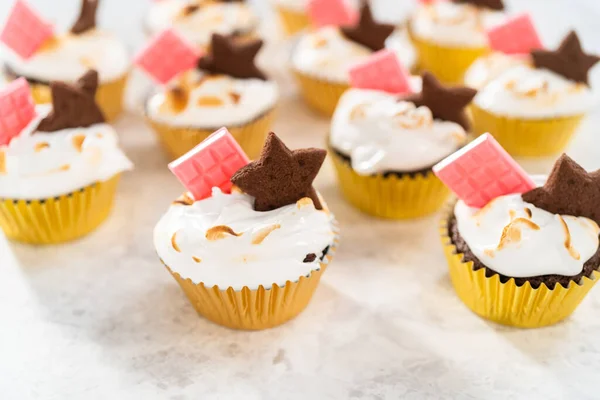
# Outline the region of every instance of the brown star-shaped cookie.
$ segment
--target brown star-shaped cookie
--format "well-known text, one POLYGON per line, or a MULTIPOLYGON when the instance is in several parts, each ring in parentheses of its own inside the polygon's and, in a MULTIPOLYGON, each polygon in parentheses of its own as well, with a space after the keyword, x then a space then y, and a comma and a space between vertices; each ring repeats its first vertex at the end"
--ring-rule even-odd
POLYGON ((377 23, 374 19, 369 4, 365 1, 361 8, 359 21, 355 26, 341 27, 341 31, 344 36, 353 41, 369 48, 374 51, 382 50, 385 46, 385 41, 395 28, 393 25, 377 23))
POLYGON ((523 200, 551 213, 590 218, 600 225, 600 170, 589 173, 564 153, 556 162, 544 186, 532 190, 522 195, 523 200))
POLYGON ((99 0, 82 0, 81 9, 80 14, 77 20, 71 29, 71 32, 75 34, 80 34, 92 29, 96 28, 96 17, 98 4, 99 0))
POLYGON ((580 41, 576 33, 572 30, 563 40, 558 49, 554 51, 540 50, 533 50, 531 54, 536 68, 545 68, 576 82, 588 84, 588 72, 600 59, 598 56, 585 53, 582 49, 580 41))
POLYGON ((88 127, 95 124, 105 122, 104 115, 96 103, 95 96, 98 84, 98 73, 94 70, 90 70, 73 85, 68 84, 61 82, 51 82, 52 111, 38 124, 37 131, 46 132, 52 132, 69 128, 88 127))
POLYGON ((502 0, 452 0, 456 3, 462 3, 471 4, 477 7, 490 9, 493 10, 504 10, 504 5, 502 0))
POLYGON ((446 121, 454 122, 460 125, 468 132, 470 128, 469 119, 465 111, 466 107, 471 101, 478 91, 465 87, 444 87, 429 71, 422 74, 422 88, 421 92, 402 97, 400 100, 414 103, 417 107, 422 106, 428 107, 431 111, 434 118, 446 121))
POLYGON ((305 197, 310 197, 317 209, 323 209, 312 183, 326 157, 326 150, 312 148, 302 149, 291 151, 272 131, 268 136, 259 159, 250 163, 239 170, 232 176, 231 182, 248 194, 255 198, 254 209, 258 211, 268 211, 292 204, 305 197))
POLYGON ((210 52, 201 58, 198 63, 198 68, 203 70, 211 74, 223 74, 242 79, 255 78, 263 80, 267 80, 266 76, 255 64, 255 57, 263 44, 262 40, 242 41, 236 40, 235 36, 225 36, 217 34, 213 34, 211 40, 211 48, 210 52))

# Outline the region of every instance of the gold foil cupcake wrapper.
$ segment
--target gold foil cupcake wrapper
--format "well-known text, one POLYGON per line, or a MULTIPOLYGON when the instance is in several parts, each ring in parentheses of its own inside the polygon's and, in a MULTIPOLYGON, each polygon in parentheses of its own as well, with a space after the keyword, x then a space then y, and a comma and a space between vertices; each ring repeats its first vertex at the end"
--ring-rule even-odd
POLYGON ((293 71, 299 86, 302 96, 307 104, 316 111, 328 117, 332 116, 339 100, 343 94, 350 86, 346 83, 339 83, 331 82, 297 71, 293 71))
POLYGON ((541 157, 554 155, 564 150, 568 145, 585 115, 578 115, 570 117, 552 118, 541 120, 528 120, 495 115, 472 104, 470 109, 473 120, 473 131, 478 135, 488 132, 492 134, 503 147, 513 156, 541 157))
POLYGON ((9 239, 32 244, 54 244, 74 240, 86 235, 98 227, 108 216, 111 211, 120 176, 119 174, 104 182, 99 182, 67 195, 41 200, 26 200, 0 199, 0 227, 9 239))
POLYGON ((536 328, 554 324, 570 316, 597 281, 600 275, 599 271, 594 271, 591 278, 585 277, 578 282, 571 282, 567 288, 557 284, 553 290, 543 284, 538 288, 533 288, 529 282, 521 286, 517 286, 513 278, 504 283, 500 282, 500 277, 497 273, 490 277, 486 277, 485 268, 473 271, 473 262, 463 262, 463 253, 458 253, 456 247, 449 236, 448 225, 453 213, 454 200, 447 207, 440 222, 439 231, 443 248, 448 264, 451 280, 458 296, 466 306, 479 316, 497 323, 510 326, 525 328, 536 328))
POLYGON ((287 35, 293 35, 308 27, 310 23, 308 16, 306 12, 300 12, 296 11, 280 6, 274 6, 277 12, 282 25, 287 35))

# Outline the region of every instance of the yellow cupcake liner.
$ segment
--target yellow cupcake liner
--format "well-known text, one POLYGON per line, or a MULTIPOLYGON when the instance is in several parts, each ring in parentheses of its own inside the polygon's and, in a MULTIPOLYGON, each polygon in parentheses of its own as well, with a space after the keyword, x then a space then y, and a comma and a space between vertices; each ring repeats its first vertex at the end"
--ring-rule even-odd
POLYGON ((349 163, 333 151, 329 151, 336 170, 343 194, 351 204, 366 213, 379 217, 393 219, 405 219, 422 217, 434 213, 443 207, 450 193, 446 186, 431 172, 424 175, 420 173, 413 177, 406 175, 402 177, 391 175, 386 177, 381 174, 366 176, 361 176, 354 171, 349 163))
POLYGON ((198 314, 215 323, 232 329, 247 330, 262 330, 272 328, 291 320, 303 311, 309 303, 320 281, 322 275, 333 258, 339 242, 336 225, 334 223, 336 235, 333 245, 329 249, 318 270, 314 270, 307 276, 302 276, 296 282, 287 281, 284 287, 274 284, 270 287, 259 286, 258 289, 251 289, 245 285, 241 290, 236 290, 231 287, 223 290, 217 286, 208 287, 201 283, 197 284, 173 271, 166 265, 167 269, 179 284, 198 314))
MULTIPOLYGON (((105 117, 109 121, 114 121, 123 110, 123 104, 124 96, 128 75, 124 75, 124 76, 116 80, 110 82, 99 84, 96 96, 96 102, 103 112, 105 117)), ((31 86, 32 96, 36 104, 42 104, 51 103, 51 92, 48 84, 34 83, 31 86)))
POLYGON ((584 117, 583 114, 575 116, 538 120, 526 120, 495 115, 472 104, 470 108, 473 119, 474 132, 478 135, 488 132, 492 134, 505 149, 512 155, 516 156, 535 157, 550 156, 561 152, 566 148, 584 117))
POLYGON ((339 100, 343 94, 350 86, 344 83, 334 83, 305 74, 298 71, 293 71, 299 84, 301 93, 305 101, 311 108, 324 115, 330 117, 332 116, 339 100))
POLYGON ((97 228, 108 216, 111 210, 119 180, 120 173, 107 181, 93 184, 73 193, 43 200, 22 200, 0 199, 0 227, 9 239, 31 244, 55 244, 70 241, 82 237, 97 228))
MULTIPOLYGON (((213 129, 201 129, 185 127, 178 127, 155 121, 147 116, 146 119, 153 129, 162 145, 171 157, 175 159, 185 154, 204 140, 220 127, 216 127, 213 129)), ((231 133, 249 157, 251 159, 258 158, 262 150, 263 145, 270 128, 273 122, 276 110, 272 109, 253 121, 244 125, 227 127, 231 133)))
POLYGON ((419 68, 423 71, 428 71, 435 75, 441 82, 448 84, 462 84, 464 75, 467 70, 474 61, 488 53, 489 49, 486 47, 476 48, 448 47, 436 44, 426 40, 416 37, 413 33, 409 36, 414 45, 418 55, 418 62, 419 68))
POLYGON ((276 10, 285 32, 289 35, 293 35, 304 29, 310 25, 310 21, 306 12, 300 12, 288 9, 280 6, 275 6, 276 10))
POLYGON ((543 284, 535 290, 528 281, 523 286, 517 286, 512 278, 504 284, 497 273, 490 277, 485 277, 485 268, 473 271, 473 262, 463 262, 463 253, 458 253, 449 236, 448 225, 453 212, 454 201, 448 207, 440 223, 440 236, 449 268, 449 273, 456 292, 464 304, 479 316, 497 323, 510 326, 524 328, 536 328, 551 325, 557 323, 571 315, 589 291, 596 283, 600 275, 599 271, 594 271, 591 278, 583 277, 580 282, 571 282, 567 288, 557 284, 553 290, 543 284))

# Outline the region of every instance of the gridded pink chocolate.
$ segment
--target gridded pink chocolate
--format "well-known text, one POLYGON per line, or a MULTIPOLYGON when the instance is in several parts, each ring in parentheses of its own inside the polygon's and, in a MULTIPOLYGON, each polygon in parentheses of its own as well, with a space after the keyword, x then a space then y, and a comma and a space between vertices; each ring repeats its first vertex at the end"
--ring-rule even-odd
POLYGON ((487 32, 489 42, 492 49, 498 51, 508 54, 527 54, 533 50, 543 48, 542 44, 536 29, 529 15, 523 14, 510 19, 504 23, 493 28, 487 32))
POLYGON ((13 138, 19 135, 22 130, 30 123, 35 116, 35 107, 28 82, 23 78, 19 78, 9 84, 0 91, 0 146, 4 145, 8 145, 13 138))
POLYGON ((24 0, 17 0, 12 9, 5 25, 0 35, 0 41, 21 57, 25 59, 29 58, 49 39, 53 36, 53 29, 51 24, 46 21, 32 8, 24 0))
POLYGON ((214 133, 205 140, 183 156, 169 164, 169 168, 173 173, 193 196, 196 201, 209 197, 213 187, 218 187, 224 192, 230 192, 232 185, 230 181, 231 176, 241 168, 250 162, 247 156, 228 130, 223 127, 214 133))
POLYGON ((308 15, 313 25, 318 27, 330 25, 338 26, 351 25, 358 19, 358 12, 349 6, 346 0, 310 0, 308 7, 308 15))
POLYGON ((134 62, 154 79, 157 83, 165 84, 179 74, 195 67, 200 56, 200 52, 194 45, 183 38, 172 29, 167 29, 159 34, 151 40, 149 44, 135 57, 134 62))
POLYGON ((446 186, 454 192, 458 198, 465 202, 468 206, 480 208, 484 206, 490 201, 500 196, 517 193, 524 193, 536 187, 535 183, 524 170, 520 167, 488 132, 433 167, 434 172, 446 186))
POLYGON ((385 49, 377 52, 372 55, 365 61, 352 67, 349 72, 351 86, 357 88, 379 90, 394 93, 411 93, 410 82, 410 75, 408 71, 402 64, 394 53, 390 50, 385 49))

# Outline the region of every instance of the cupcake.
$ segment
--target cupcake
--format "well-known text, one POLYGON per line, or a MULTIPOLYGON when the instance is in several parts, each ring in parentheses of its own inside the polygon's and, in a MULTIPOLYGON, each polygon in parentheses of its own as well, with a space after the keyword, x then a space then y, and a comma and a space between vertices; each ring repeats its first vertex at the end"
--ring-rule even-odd
POLYGON ((298 81, 302 95, 309 106, 323 114, 331 116, 340 97, 349 87, 349 69, 359 62, 365 60, 375 52, 387 47, 396 52, 406 67, 412 70, 416 59, 411 45, 407 38, 397 35, 387 40, 395 29, 393 25, 377 23, 373 18, 369 5, 365 3, 362 7, 359 22, 354 26, 341 27, 327 26, 304 34, 300 39, 293 52, 291 62, 293 71, 298 81))
POLYGON ((450 1, 436 1, 421 5, 417 10, 409 23, 410 34, 417 51, 420 68, 431 72, 444 83, 461 83, 465 72, 474 61, 489 51, 488 39, 486 31, 504 21, 506 17, 502 0, 454 0, 450 1))
MULTIPOLYGON (((118 146, 116 132, 107 123, 101 110, 94 99, 98 83, 98 74, 91 70, 74 84, 51 82, 52 104, 40 105, 31 110, 32 120, 6 144, 0 145, 0 226, 9 239, 35 244, 53 244, 76 239, 92 231, 106 219, 111 209, 121 173, 132 168, 132 164, 118 146)), ((23 102, 12 102, 14 107, 22 106, 23 102)), ((24 111, 16 109, 12 112, 22 115, 24 111)))
POLYGON ((279 96, 277 84, 268 78, 255 64, 255 57, 262 45, 261 40, 241 41, 232 36, 227 37, 216 34, 212 37, 211 50, 200 59, 196 69, 184 72, 170 83, 148 98, 145 107, 147 120, 157 134, 164 147, 173 158, 180 157, 205 139, 220 126, 226 125, 248 155, 253 158, 260 154, 265 138, 273 119, 275 106, 279 96))
POLYGON ((82 0, 82 7, 79 17, 68 33, 55 34, 29 58, 23 58, 9 48, 3 56, 4 62, 4 72, 9 81, 21 77, 27 79, 31 86, 34 100, 39 104, 51 102, 50 82, 57 81, 73 83, 90 69, 96 70, 99 75, 99 84, 96 96, 97 102, 107 120, 114 120, 123 110, 123 97, 129 70, 129 58, 124 44, 117 37, 96 28, 96 11, 99 0, 82 0))
MULTIPOLYGON (((575 309, 598 279, 600 263, 599 236, 600 210, 600 171, 588 173, 564 153, 558 160, 548 177, 527 178, 529 182, 525 190, 507 190, 505 194, 491 197, 484 206, 473 207, 462 199, 449 208, 442 221, 440 231, 452 281, 459 297, 471 310, 482 317, 498 323, 517 327, 534 328, 554 324, 568 317, 575 309)), ((464 180, 479 181, 483 169, 500 167, 510 170, 506 163, 490 165, 477 164, 464 180)), ((515 172, 512 179, 497 178, 496 183, 515 181, 515 172)))
POLYGON ((533 65, 520 65, 509 69, 483 87, 478 93, 473 102, 472 109, 475 134, 491 132, 508 152, 517 156, 545 156, 552 155, 564 149, 567 145, 586 114, 595 104, 594 97, 588 83, 588 71, 600 58, 583 52, 577 35, 572 31, 563 41, 557 51, 535 50, 531 52, 533 65))
MULTIPOLYGON (((413 94, 401 95, 371 90, 352 88, 343 95, 333 116, 329 141, 330 153, 337 171, 342 191, 346 198, 359 209, 374 216, 396 219, 414 218, 430 214, 440 209, 448 197, 449 191, 432 172, 432 166, 466 144, 469 125, 465 108, 475 94, 474 90, 461 87, 443 87, 430 73, 424 73, 422 80, 422 89, 413 94)), ((413 80, 412 89, 419 89, 413 80)))
POLYGON ((255 36, 259 21, 257 17, 244 0, 164 0, 152 2, 145 23, 146 30, 149 36, 153 36, 164 30, 172 27, 181 35, 202 49, 206 49, 210 44, 212 34, 231 35, 241 38, 247 38, 255 36))
POLYGON ((313 149, 289 150, 274 133, 269 134, 262 153, 258 161, 250 162, 224 127, 184 157, 170 164, 171 169, 190 191, 172 204, 155 228, 154 240, 158 256, 181 287, 199 314, 220 325, 236 329, 260 330, 277 326, 295 317, 307 306, 337 246, 338 238, 335 219, 312 184, 326 155, 325 150, 313 149))

